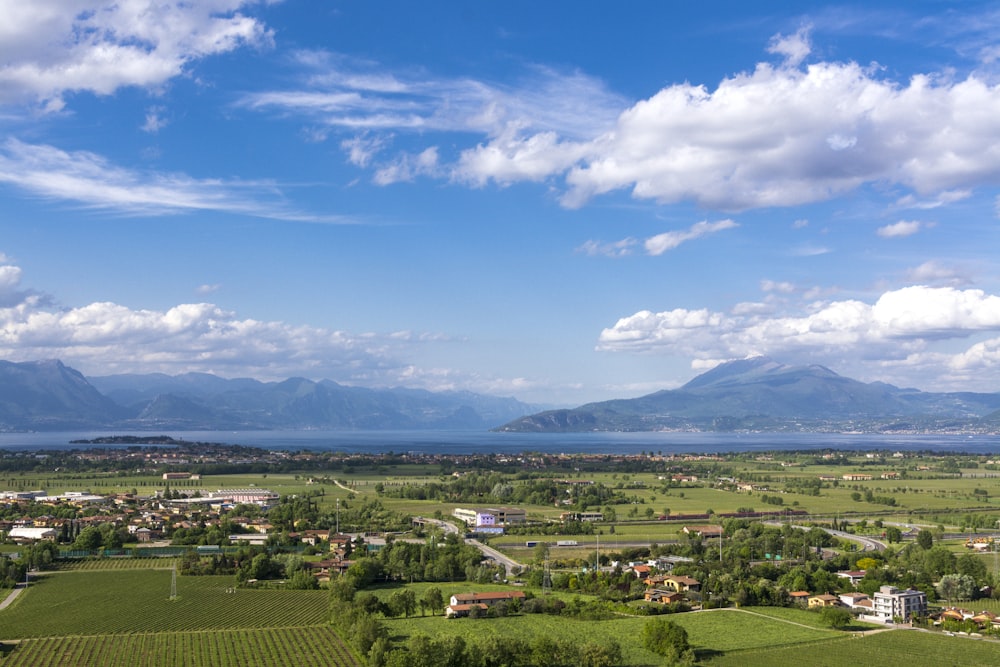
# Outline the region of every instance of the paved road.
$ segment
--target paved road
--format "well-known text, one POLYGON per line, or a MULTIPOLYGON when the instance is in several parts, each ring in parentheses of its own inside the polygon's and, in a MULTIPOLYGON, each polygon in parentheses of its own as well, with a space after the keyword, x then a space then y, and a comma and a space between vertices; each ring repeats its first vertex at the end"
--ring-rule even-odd
MULTIPOLYGON (((506 569, 508 578, 520 572, 524 569, 524 565, 515 561, 507 556, 475 539, 467 538, 464 543, 475 546, 487 557, 503 565, 506 569)), ((442 529, 445 533, 460 534, 459 528, 449 522, 441 520, 423 517, 416 517, 417 520, 434 525, 442 529)))
POLYGON ((0 611, 6 609, 20 595, 22 591, 26 589, 27 584, 23 582, 16 584, 14 589, 10 593, 3 601, 0 601, 0 611))
MULTIPOLYGON (((863 551, 884 551, 886 548, 886 544, 880 540, 866 536, 852 534, 847 532, 820 527, 820 529, 835 537, 855 542, 861 545, 863 551)), ((798 529, 809 531, 812 527, 796 525, 791 526, 798 529)), ((769 522, 764 523, 773 526, 781 526, 786 525, 779 522, 769 522)))

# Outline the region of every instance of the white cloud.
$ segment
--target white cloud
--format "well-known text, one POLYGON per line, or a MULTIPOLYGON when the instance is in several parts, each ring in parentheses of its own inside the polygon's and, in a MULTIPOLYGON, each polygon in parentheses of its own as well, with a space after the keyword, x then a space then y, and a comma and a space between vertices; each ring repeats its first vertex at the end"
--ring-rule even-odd
MULTIPOLYGON (((678 230, 660 234, 647 238, 643 243, 643 248, 649 256, 658 256, 677 247, 687 241, 694 240, 703 236, 739 226, 735 221, 727 219, 714 222, 702 221, 694 224, 686 230, 678 230)), ((632 254, 634 249, 638 242, 635 238, 629 237, 615 242, 605 242, 589 240, 578 247, 576 251, 592 256, 624 257, 632 254)))
POLYGON ((155 134, 168 125, 169 121, 163 117, 164 108, 157 106, 147 109, 145 121, 141 128, 145 132, 155 134))
POLYGON ((202 284, 195 289, 198 294, 208 294, 213 293, 221 289, 221 284, 202 284))
POLYGON ((567 206, 580 206, 595 196, 627 188, 636 199, 652 199, 662 203, 689 201, 719 211, 806 204, 835 198, 869 184, 901 186, 912 191, 900 201, 938 205, 957 200, 977 186, 995 185, 1000 179, 1000 158, 994 148, 1000 141, 1000 88, 975 76, 957 82, 936 74, 918 75, 903 83, 884 78, 881 69, 848 62, 820 62, 799 68, 759 63, 753 71, 736 74, 721 81, 715 89, 688 83, 672 85, 622 111, 614 129, 581 142, 558 134, 520 130, 465 151, 456 170, 463 180, 479 184, 493 180, 499 183, 564 177, 567 189, 561 201, 567 206), (519 168, 527 160, 533 167, 519 168))
POLYGON ((366 168, 372 161, 374 157, 386 147, 391 137, 378 137, 358 136, 341 141, 341 148, 347 153, 349 162, 359 167, 366 168))
POLYGON ((971 190, 952 190, 936 193, 931 198, 919 198, 911 194, 906 195, 898 200, 895 204, 900 208, 933 209, 949 205, 968 198, 972 196, 971 190))
POLYGON ((183 73, 190 62, 210 55, 228 52, 245 45, 260 45, 270 42, 271 33, 258 21, 241 13, 243 9, 259 3, 245 0, 200 0, 196 2, 169 1, 153 3, 146 0, 48 0, 44 2, 5 2, 0 5, 0 89, 0 103, 36 102, 53 111, 62 108, 65 94, 82 90, 105 96, 127 86, 154 88, 183 73))
MULTIPOLYGON (((382 387, 404 386, 435 391, 465 390, 506 395, 533 390, 545 397, 547 389, 568 389, 536 380, 484 376, 459 370, 415 365, 406 358, 424 355, 430 346, 457 343, 452 338, 433 332, 392 331, 387 333, 353 332, 241 317, 236 313, 207 302, 180 304, 164 310, 135 309, 111 302, 96 302, 76 307, 56 307, 51 298, 21 287, 22 270, 0 252, 0 358, 16 361, 58 358, 87 375, 160 372, 170 374, 205 372, 227 377, 253 377, 263 380, 278 380, 294 376, 333 380, 357 386, 382 387)), ((205 284, 196 289, 202 294, 216 291, 218 285, 205 284)))
POLYGON ((929 224, 918 221, 901 221, 881 227, 876 231, 877 235, 883 238, 900 238, 910 236, 915 234, 929 224))
POLYGON ((554 132, 569 138, 589 138, 611 127, 625 100, 609 92, 600 81, 580 73, 562 73, 543 67, 531 68, 521 81, 509 85, 466 78, 435 78, 423 72, 383 72, 375 64, 324 51, 299 51, 297 61, 308 75, 300 88, 247 93, 238 103, 242 107, 261 111, 272 110, 285 114, 297 114, 328 125, 344 129, 480 132, 495 137, 512 127, 544 132, 554 132))
MULTIPOLYGON (((337 378, 348 382, 359 377, 391 385, 403 365, 395 360, 395 354, 418 342, 420 337, 352 333, 277 322, 267 322, 244 318, 210 303, 181 304, 165 310, 137 310, 109 302, 98 302, 75 308, 55 308, 29 290, 20 290, 21 268, 7 264, 0 266, 0 357, 17 361, 57 357, 87 373, 148 372, 181 373, 191 371, 215 372, 221 375, 249 375, 269 379, 300 375, 337 378)), ((210 284, 199 291, 212 291, 210 284)))
POLYGON ((657 256, 675 248, 684 242, 724 230, 738 227, 737 223, 729 219, 714 222, 702 221, 691 226, 688 230, 668 232, 651 237, 645 241, 644 246, 648 254, 657 256))
POLYGON ((945 266, 934 260, 930 260, 907 272, 906 277, 912 283, 957 287, 971 284, 973 282, 970 276, 963 272, 951 267, 945 266))
POLYGON ((248 182, 196 179, 184 174, 166 174, 135 171, 113 165, 100 155, 85 151, 67 152, 49 145, 27 144, 15 139, 8 139, 0 148, 0 183, 9 183, 40 197, 76 202, 84 206, 117 211, 126 214, 154 215, 198 210, 223 212, 283 220, 342 223, 351 221, 333 216, 315 215, 293 210, 283 205, 278 187, 272 182, 248 182))
POLYGON ((588 240, 576 249, 578 252, 591 256, 604 256, 616 258, 631 255, 638 242, 636 239, 630 237, 614 242, 605 243, 593 240, 588 240))
MULTIPOLYGON (((950 287, 930 287, 917 285, 883 293, 873 304, 857 300, 815 302, 798 313, 775 313, 763 308, 738 307, 729 314, 700 310, 677 309, 656 313, 646 310, 623 318, 599 334, 598 350, 627 351, 685 356, 698 360, 734 359, 763 353, 783 360, 850 359, 866 367, 869 375, 880 376, 873 368, 900 368, 898 377, 931 379, 940 385, 968 380, 977 359, 981 370, 991 369, 1000 359, 996 354, 1000 340, 978 341, 959 353, 936 348, 976 335, 1000 332, 1000 297, 974 289, 960 290, 950 287), (962 369, 962 378, 948 375, 948 369, 962 369)), ((993 378, 979 378, 977 385, 993 385, 992 392, 1000 389, 993 378)))
POLYGON ((787 36, 779 34, 773 37, 768 48, 768 52, 784 56, 786 65, 794 67, 799 65, 811 52, 811 45, 809 39, 810 26, 801 27, 794 35, 787 36))
POLYGON ((431 147, 416 155, 412 155, 405 153, 398 155, 392 162, 381 167, 376 173, 373 180, 377 185, 386 185, 397 182, 411 182, 418 176, 435 176, 438 171, 438 152, 436 147, 431 147))
MULTIPOLYGON (((776 35, 767 50, 784 58, 779 65, 762 62, 715 84, 676 83, 630 105, 593 77, 538 68, 509 85, 466 78, 442 78, 415 71, 387 72, 374 63, 353 60, 328 52, 302 52, 298 59, 303 81, 298 87, 247 94, 238 103, 245 108, 275 112, 367 138, 379 133, 405 133, 409 142, 457 147, 457 157, 441 154, 436 176, 478 187, 530 181, 562 186, 561 202, 568 207, 582 206, 596 196, 620 190, 662 203, 691 202, 710 209, 728 211, 801 205, 823 201, 872 185, 896 198, 898 206, 935 207, 967 197, 975 187, 1000 185, 1000 88, 984 75, 955 80, 951 72, 917 74, 907 81, 892 80, 883 66, 831 61, 805 62, 812 52, 808 26, 789 36, 776 35), (435 133, 452 133, 456 139, 442 140, 435 133)), ((348 139, 343 145, 356 165, 373 169, 381 183, 397 180, 399 158, 380 161, 348 139)), ((406 147, 409 154, 419 154, 421 148, 406 147)))
POLYGON ((774 281, 767 279, 763 279, 760 283, 761 290, 765 292, 776 292, 784 294, 789 294, 794 293, 797 289, 796 285, 792 283, 784 281, 774 281))

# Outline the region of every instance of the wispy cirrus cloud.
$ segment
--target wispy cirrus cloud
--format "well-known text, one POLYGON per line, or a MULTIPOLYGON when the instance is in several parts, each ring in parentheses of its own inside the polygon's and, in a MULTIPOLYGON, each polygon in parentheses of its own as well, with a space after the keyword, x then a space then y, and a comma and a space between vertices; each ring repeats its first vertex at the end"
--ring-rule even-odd
POLYGON ((298 51, 295 61, 302 71, 300 86, 286 89, 246 93, 236 104, 248 109, 303 117, 317 123, 349 130, 476 132, 497 137, 511 126, 534 131, 551 131, 573 138, 587 138, 610 127, 625 101, 622 97, 610 92, 601 81, 578 72, 564 73, 545 67, 528 67, 521 81, 513 83, 491 82, 469 78, 443 78, 418 70, 386 72, 378 64, 327 51, 298 51))
POLYGON ((717 232, 738 227, 737 223, 730 219, 726 219, 714 222, 702 221, 695 224, 686 230, 666 232, 649 238, 645 241, 644 246, 649 255, 658 256, 677 247, 683 243, 717 232))
POLYGON ((50 145, 30 144, 14 139, 9 139, 0 146, 0 183, 7 183, 39 197, 76 203, 82 206, 114 211, 127 215, 158 215, 189 211, 213 211, 288 221, 338 223, 357 222, 345 217, 316 215, 285 205, 279 185, 269 181, 228 181, 216 179, 197 179, 184 174, 138 171, 116 166, 100 155, 85 151, 68 152, 50 145))
MULTIPOLYGON (((702 237, 740 226, 730 218, 716 222, 702 221, 694 224, 687 229, 670 231, 655 235, 646 239, 641 244, 646 254, 650 256, 658 256, 676 248, 682 244, 702 237)), ((605 242, 589 240, 577 248, 577 251, 592 256, 624 257, 633 253, 640 243, 637 239, 630 237, 614 242, 605 242)))

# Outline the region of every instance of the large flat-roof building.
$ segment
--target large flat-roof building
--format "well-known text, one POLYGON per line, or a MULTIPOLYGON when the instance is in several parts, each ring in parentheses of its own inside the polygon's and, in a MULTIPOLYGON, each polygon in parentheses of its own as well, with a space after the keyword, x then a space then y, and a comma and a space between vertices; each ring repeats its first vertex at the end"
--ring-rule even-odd
POLYGON ((455 508, 452 514, 471 528, 492 527, 522 524, 526 522, 526 511, 520 508, 499 507, 497 508, 455 508))
POLYGON ((880 586, 879 590, 873 594, 873 615, 886 622, 891 622, 899 617, 905 621, 915 616, 925 615, 927 610, 927 602, 925 593, 912 589, 902 590, 890 585, 880 586))

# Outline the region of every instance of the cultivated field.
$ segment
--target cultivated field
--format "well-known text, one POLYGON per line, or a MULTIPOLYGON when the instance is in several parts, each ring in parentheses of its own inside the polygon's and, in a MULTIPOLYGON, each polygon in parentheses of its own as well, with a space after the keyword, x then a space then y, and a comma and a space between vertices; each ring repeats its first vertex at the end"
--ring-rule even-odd
POLYGON ((287 665, 306 667, 358 667, 358 663, 329 626, 167 633, 70 637, 25 640, 0 661, 6 667, 257 667, 287 665))
POLYGON ((234 593, 226 593, 234 584, 233 577, 177 577, 178 598, 170 601, 171 575, 170 571, 121 570, 113 571, 57 572, 42 576, 8 609, 0 613, 0 639, 47 637, 70 635, 93 635, 248 628, 275 628, 322 625, 327 622, 328 597, 325 591, 257 590, 239 589, 234 593))

